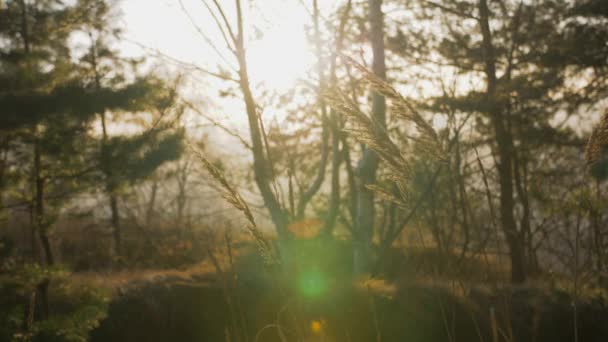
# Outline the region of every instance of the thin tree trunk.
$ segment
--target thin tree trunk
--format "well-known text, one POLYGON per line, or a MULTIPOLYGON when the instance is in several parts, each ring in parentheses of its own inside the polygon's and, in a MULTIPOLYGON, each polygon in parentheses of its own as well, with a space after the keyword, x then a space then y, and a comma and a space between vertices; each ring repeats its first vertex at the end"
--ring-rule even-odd
MULTIPOLYGON (((600 207, 592 206, 590 210, 592 233, 593 240, 592 247, 592 254, 594 251, 595 257, 596 271, 599 276, 601 282, 603 283, 605 278, 604 273, 605 268, 604 261, 604 234, 602 233, 601 216, 601 212, 600 207)), ((595 184, 595 200, 597 204, 601 203, 601 197, 600 182, 596 180, 595 184)))
POLYGON ((111 225, 113 229, 113 235, 115 251, 115 255, 119 257, 122 253, 122 236, 120 226, 120 219, 118 206, 117 201, 117 196, 113 193, 115 192, 108 187, 109 197, 109 201, 111 213, 111 225))
POLYGON ((184 219, 183 221, 185 206, 186 208, 187 194, 186 196, 187 176, 188 162, 186 161, 185 165, 179 168, 177 177, 178 183, 178 193, 176 198, 177 212, 176 224, 180 232, 184 231, 184 219))
POLYGON ((34 144, 34 168, 35 190, 35 203, 34 207, 35 213, 35 225, 43 248, 45 261, 46 265, 54 265, 54 258, 47 230, 48 228, 45 222, 44 191, 44 185, 45 181, 41 174, 41 160, 40 141, 36 136, 34 144))
POLYGON ((445 255, 448 246, 440 224, 440 220, 438 216, 437 209, 437 200, 435 196, 434 186, 430 192, 429 207, 430 211, 429 216, 429 221, 432 235, 435 242, 437 251, 441 254, 445 255))
MULTIPOLYGON (((372 241, 374 225, 374 193, 366 187, 375 184, 379 158, 373 150, 365 147, 363 151, 363 155, 357 167, 357 173, 359 180, 357 196, 357 209, 355 225, 353 267, 355 274, 363 274, 371 271, 372 241)), ((369 11, 368 16, 370 27, 370 39, 373 55, 372 70, 375 75, 381 79, 386 79, 383 14, 381 8, 383 0, 368 0, 369 11)), ((372 91, 372 117, 380 125, 385 125, 386 107, 386 100, 380 93, 372 91)))
POLYGON ((100 115, 102 126, 102 139, 101 148, 102 168, 105 178, 105 186, 111 213, 110 221, 112 229, 112 234, 114 242, 114 253, 116 256, 120 256, 122 252, 122 237, 120 223, 120 215, 118 205, 118 200, 116 192, 116 185, 114 180, 113 171, 106 166, 105 162, 109 160, 110 156, 108 154, 107 146, 108 136, 106 122, 106 117, 105 113, 101 113, 100 115))
POLYGON ((151 191, 150 198, 146 212, 146 226, 149 228, 152 223, 152 220, 154 216, 158 186, 158 180, 154 178, 151 191))
MULTIPOLYGON (((36 262, 40 260, 39 250, 37 240, 37 231, 35 221, 36 220, 35 213, 35 204, 33 200, 28 203, 29 216, 30 226, 30 236, 29 234, 31 253, 31 261, 36 262)), ((32 192, 34 192, 35 185, 33 183, 32 192)))
MULTIPOLYGON (((108 197, 111 214, 111 218, 112 234, 114 242, 114 253, 116 256, 120 256, 122 252, 122 240, 120 224, 120 216, 118 206, 118 201, 116 191, 117 186, 113 178, 113 171, 104 164, 111 158, 108 154, 107 146, 109 137, 107 132, 106 113, 104 112, 99 113, 102 127, 102 140, 100 148, 102 171, 105 177, 105 183, 106 193, 108 197)), ((97 44, 91 32, 89 34, 91 41, 92 68, 95 79, 95 86, 97 89, 101 89, 101 80, 98 69, 97 56, 97 44)))
POLYGON ((335 226, 336 220, 338 216, 340 207, 340 169, 342 158, 342 154, 340 150, 340 134, 338 126, 338 121, 337 114, 332 108, 331 114, 332 148, 332 159, 331 182, 331 191, 327 216, 324 223, 323 232, 327 235, 331 235, 335 226))
POLYGON ((8 156, 10 148, 10 137, 7 136, 3 142, 2 153, 2 157, 0 163, 0 210, 4 209, 4 196, 5 178, 6 172, 8 165, 8 156))
POLYGON ((311 201, 313 197, 319 190, 325 178, 326 168, 329 152, 328 139, 329 141, 329 125, 327 115, 327 107, 323 95, 326 86, 325 82, 325 78, 323 70, 324 65, 323 60, 321 36, 319 29, 319 10, 317 0, 313 0, 313 16, 315 39, 315 48, 317 56, 318 97, 318 103, 321 113, 322 130, 321 145, 321 159, 317 170, 317 174, 309 189, 302 193, 299 200, 296 213, 296 219, 300 220, 304 218, 305 211, 307 204, 311 201))
POLYGON ((293 186, 294 178, 294 168, 295 170, 294 162, 292 157, 289 157, 288 176, 288 196, 289 210, 289 214, 292 218, 296 216, 295 211, 295 205, 294 184, 293 186))
MULTIPOLYGON (((42 176, 41 147, 37 127, 34 127, 34 178, 35 186, 34 215, 35 231, 37 231, 43 248, 46 266, 50 266, 54 265, 54 258, 47 230, 48 226, 45 222, 44 191, 44 184, 45 180, 42 176)), ((45 278, 37 285, 38 297, 40 299, 41 311, 41 315, 42 319, 48 319, 50 310, 48 299, 48 287, 50 283, 49 279, 45 278)), ((26 54, 30 54, 30 49, 27 26, 27 4, 22 0, 23 16, 23 28, 26 54)))
MULTIPOLYGON (((177 203, 177 214, 176 223, 178 227, 178 229, 183 230, 183 215, 185 207, 185 196, 179 194, 176 201, 177 203)), ((181 189, 180 192, 182 191, 181 189)))
MULTIPOLYGON (((36 126, 33 128, 34 144, 33 176, 34 190, 34 200, 31 206, 33 219, 32 236, 33 246, 35 242, 34 234, 37 232, 44 250, 45 261, 48 266, 52 266, 54 262, 50 241, 46 230, 49 228, 45 225, 44 210, 44 179, 41 174, 42 170, 40 143, 38 136, 38 130, 36 126)), ((29 330, 33 321, 36 299, 40 298, 41 312, 41 316, 43 320, 49 318, 48 288, 50 280, 45 277, 37 286, 37 290, 30 295, 30 302, 26 311, 26 316, 29 322, 24 326, 29 330)), ((29 34, 28 13, 28 6, 25 0, 21 0, 19 4, 21 8, 21 34, 24 45, 24 54, 28 56, 31 52, 31 47, 29 34)))
MULTIPOLYGON (((332 108, 330 112, 330 124, 332 140, 332 160, 331 183, 331 191, 328 209, 328 213, 324 223, 323 232, 327 235, 331 235, 335 227, 336 222, 340 209, 340 169, 343 158, 343 154, 340 149, 340 145, 342 138, 342 133, 340 130, 340 115, 332 108)), ((330 71, 330 78, 331 76, 330 86, 333 87, 337 84, 336 70, 337 60, 336 62, 337 55, 342 49, 345 27, 347 21, 352 7, 352 2, 349 0, 345 8, 340 21, 336 43, 336 53, 332 57, 330 71)))
MULTIPOLYGON (((38 138, 38 130, 35 126, 33 129, 34 143, 34 167, 32 180, 34 184, 34 200, 31 205, 32 221, 32 246, 35 250, 35 233, 37 233, 43 247, 46 264, 50 266, 54 265, 54 260, 50 242, 46 230, 47 228, 44 223, 44 179, 41 174, 42 170, 42 158, 40 148, 40 141, 38 138)), ((26 330, 30 328, 33 321, 36 304, 36 298, 40 298, 41 312, 42 319, 47 319, 49 315, 48 287, 51 279, 46 278, 36 285, 36 290, 30 296, 30 300, 27 307, 26 312, 27 323, 25 325, 26 330), (38 297, 35 293, 38 292, 38 297)), ((28 20, 28 9, 25 0, 21 0, 19 4, 21 8, 21 34, 25 55, 29 55, 31 51, 28 20)))
POLYGON ((461 214, 462 214, 462 231, 464 240, 459 258, 460 261, 464 260, 470 244, 470 226, 474 220, 472 216, 469 221, 470 209, 468 203, 468 198, 466 193, 466 189, 462 167, 462 159, 460 147, 460 142, 459 131, 455 137, 456 169, 456 178, 458 190, 461 214))
POLYGON ((272 179, 270 173, 272 167, 264 154, 264 148, 256 103, 251 91, 248 73, 244 40, 244 35, 242 11, 240 0, 236 0, 237 20, 237 35, 234 40, 235 46, 235 53, 239 66, 239 85, 242 93, 247 115, 253 154, 254 164, 254 178, 262 196, 265 205, 269 211, 272 220, 275 226, 279 240, 288 240, 290 235, 287 229, 288 221, 288 216, 286 212, 279 202, 277 197, 272 190, 271 183, 272 179))
MULTIPOLYGON (((45 264, 48 266, 54 266, 54 258, 47 230, 48 226, 45 222, 44 191, 44 179, 41 174, 41 159, 40 142, 35 129, 34 154, 34 170, 35 192, 34 215, 35 231, 37 231, 44 253, 45 264)), ((48 319, 50 310, 48 299, 48 287, 50 283, 50 279, 46 278, 36 285, 38 296, 34 298, 40 298, 41 315, 42 319, 48 319)))
POLYGON ((534 258, 533 254, 535 254, 533 244, 531 226, 531 213, 530 204, 528 198, 526 182, 526 173, 525 171, 526 165, 525 161, 520 160, 518 155, 513 155, 514 165, 514 177, 517 195, 522 206, 522 216, 520 221, 522 245, 524 246, 528 261, 527 266, 528 272, 535 272, 534 258))
POLYGON ((355 172, 352 163, 350 155, 350 147, 347 140, 346 136, 341 133, 342 151, 341 149, 342 156, 344 160, 347 177, 347 182, 349 191, 348 195, 349 201, 349 208, 348 206, 351 221, 354 225, 356 219, 357 197, 357 189, 355 177, 355 172))
POLYGON ((485 72, 487 80, 486 98, 487 102, 493 104, 490 115, 495 134, 499 159, 497 165, 500 187, 500 211, 501 227, 506 238, 510 256, 511 266, 511 280, 515 283, 524 282, 526 278, 525 269, 524 251, 514 216, 514 208, 513 187, 512 138, 510 132, 506 129, 501 107, 497 108, 496 94, 497 84, 495 55, 489 23, 489 11, 486 0, 479 0, 479 20, 482 37, 482 45, 485 63, 485 72))

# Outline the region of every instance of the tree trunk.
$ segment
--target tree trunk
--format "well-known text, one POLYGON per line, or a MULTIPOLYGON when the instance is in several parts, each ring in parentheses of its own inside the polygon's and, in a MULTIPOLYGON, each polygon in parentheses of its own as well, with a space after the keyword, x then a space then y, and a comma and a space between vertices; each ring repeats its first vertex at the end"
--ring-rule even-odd
POLYGON ((107 151, 107 143, 108 137, 105 112, 101 112, 100 115, 102 127, 101 159, 102 168, 105 178, 106 193, 108 197, 111 214, 111 224, 114 243, 114 253, 116 256, 120 256, 122 252, 122 240, 120 222, 120 218, 118 206, 118 201, 116 193, 116 187, 117 187, 113 178, 113 171, 103 164, 110 158, 107 151))
POLYGON ((457 130, 455 138, 455 156, 456 184, 458 192, 459 204, 462 217, 461 224, 462 222, 462 227, 463 241, 461 251, 459 258, 459 262, 463 261, 467 254, 471 238, 470 235, 470 226, 475 221, 470 211, 466 190, 464 173, 466 172, 462 167, 462 156, 460 146, 460 134, 457 130), (471 215, 471 219, 469 221, 469 215, 471 215))
MULTIPOLYGON (((120 256, 122 251, 122 241, 120 225, 120 218, 118 208, 118 203, 117 196, 115 192, 117 187, 113 178, 113 171, 104 164, 112 157, 108 155, 107 146, 109 136, 108 136, 105 112, 99 113, 102 127, 102 140, 100 148, 101 162, 102 171, 105 177, 105 187, 109 202, 111 214, 111 224, 114 243, 114 252, 115 256, 120 256)), ((93 38, 92 34, 89 34, 91 41, 91 47, 92 65, 96 89, 101 89, 101 79, 98 68, 97 57, 97 41, 93 38)))
POLYGON ((332 108, 330 116, 332 139, 332 159, 331 182, 331 190, 328 211, 324 224, 323 230, 324 234, 329 235, 333 232, 340 208, 340 169, 342 157, 340 149, 340 134, 338 126, 338 119, 337 114, 332 108))
POLYGON ((288 215, 279 202, 277 197, 272 190, 271 185, 272 179, 270 174, 272 166, 267 159, 264 153, 264 148, 258 113, 256 103, 252 94, 249 81, 244 40, 243 22, 241 4, 240 0, 236 0, 237 18, 238 31, 235 40, 235 52, 239 66, 239 85, 242 93, 247 115, 253 154, 254 164, 254 178, 262 196, 265 205, 269 211, 272 220, 275 226, 279 240, 288 240, 290 236, 289 232, 287 228, 288 222, 288 215))
POLYGON ((327 115, 327 107, 323 95, 326 86, 325 82, 325 78, 323 70, 324 66, 323 60, 321 36, 319 29, 319 10, 317 0, 313 0, 313 16, 315 40, 315 48, 317 56, 318 97, 318 103, 321 114, 322 127, 321 150, 321 159, 317 170, 317 174, 309 189, 302 193, 299 200, 296 213, 296 219, 300 220, 304 218, 306 206, 311 201, 313 197, 319 190, 325 178, 326 168, 329 152, 328 139, 329 141, 329 125, 327 115))
MULTIPOLYGON (((34 215, 35 231, 37 231, 44 252, 45 264, 48 266, 53 266, 55 262, 47 230, 48 226, 45 219, 44 194, 44 179, 41 174, 41 159, 40 142, 37 136, 37 131, 35 128, 34 155, 34 172, 35 192, 34 215)), ((38 294, 35 298, 39 298, 41 317, 43 320, 49 317, 48 287, 50 283, 50 279, 44 278, 36 287, 38 294)))
MULTIPOLYGON (((595 262, 596 272, 599 276, 600 281, 603 283, 605 278, 604 249, 604 235, 601 222, 602 213, 600 207, 593 205, 590 210, 590 215, 592 231, 592 249, 591 253, 595 254, 595 262)), ((595 198, 597 204, 602 203, 601 194, 600 182, 596 180, 595 184, 595 198)))
POLYGON ((535 257, 534 244, 531 227, 531 210, 528 197, 527 182, 526 161, 521 159, 519 155, 515 154, 513 157, 514 161, 514 171, 515 187, 520 203, 522 206, 522 216, 520 222, 522 244, 524 248, 525 258, 527 262, 526 267, 526 273, 531 274, 537 271, 535 263, 535 257))
POLYGON ((176 223, 178 228, 181 232, 185 231, 184 226, 184 211, 186 206, 187 196, 186 192, 188 179, 188 172, 187 174, 188 166, 188 161, 183 166, 178 168, 177 180, 178 192, 176 199, 177 210, 177 214, 176 223))
MULTIPOLYGON (((372 241, 374 225, 374 193, 366 187, 375 183, 379 159, 376 153, 365 146, 363 155, 357 166, 358 184, 356 221, 355 226, 353 266, 355 274, 363 274, 371 271, 372 241)), ((381 10, 382 0, 368 0, 369 9, 368 18, 370 26, 370 39, 373 55, 372 72, 381 79, 386 79, 383 14, 381 10)), ((372 91, 372 115, 375 121, 381 125, 385 125, 386 107, 385 99, 380 93, 372 91)))
POLYGON ((341 134, 340 138, 342 145, 341 153, 344 161, 347 176, 348 192, 349 203, 348 208, 349 213, 351 221, 353 225, 356 220, 357 197, 357 189, 355 177, 355 172, 352 163, 350 155, 350 146, 345 135, 346 134, 341 134))
MULTIPOLYGON (((340 209, 340 169, 343 158, 343 154, 340 149, 340 145, 342 138, 342 133, 340 130, 341 123, 339 114, 332 108, 330 112, 330 121, 332 152, 331 190, 328 211, 324 224, 323 231, 325 235, 331 235, 335 227, 336 222, 340 209)), ((344 9, 340 22, 338 30, 338 34, 335 48, 339 53, 342 49, 345 27, 353 3, 349 0, 344 9)), ((336 58, 337 54, 332 57, 330 71, 330 87, 334 87, 337 85, 336 66, 337 62, 336 58)), ((342 148, 348 148, 344 144, 342 148)))
POLYGON ((116 256, 120 256, 122 253, 122 236, 121 232, 119 211, 117 201, 117 197, 112 190, 108 190, 109 194, 109 198, 111 213, 111 223, 115 249, 114 251, 116 256))
POLYGON ((514 215, 513 180, 513 165, 512 136, 505 126, 503 114, 496 97, 497 82, 494 47, 492 41, 492 36, 489 25, 489 11, 486 0, 479 0, 479 20, 482 37, 482 43, 485 65, 485 72, 487 80, 486 101, 492 105, 490 116, 494 130, 499 160, 497 165, 500 187, 500 211, 501 227, 506 238, 510 256, 511 266, 511 281, 517 284, 526 280, 524 250, 514 215))
POLYGON ((158 181, 157 179, 153 179, 152 187, 149 200, 148 205, 146 212, 146 226, 149 228, 155 215, 155 210, 157 193, 158 189, 158 181))
MULTIPOLYGON (((43 247, 45 255, 45 261, 48 266, 54 265, 54 260, 50 242, 47 232, 48 227, 45 223, 44 212, 44 179, 41 174, 42 170, 40 143, 38 136, 38 130, 35 125, 33 128, 34 146, 33 174, 34 192, 34 200, 31 206, 33 218, 32 235, 32 241, 35 246, 35 233, 37 232, 43 247)), ((32 293, 30 298, 30 302, 26 311, 28 322, 25 326, 29 330, 33 321, 36 299, 40 298, 41 314, 42 319, 47 319, 49 315, 48 288, 50 280, 46 277, 37 286, 37 290, 32 293), (39 293, 37 297, 36 291, 39 293)), ((21 34, 24 45, 24 54, 29 55, 31 51, 29 32, 28 15, 28 6, 25 0, 21 0, 19 4, 21 8, 21 34)))
POLYGON ((41 174, 41 159, 40 142, 37 137, 35 137, 34 148, 34 169, 35 191, 35 201, 34 208, 35 216, 34 214, 35 229, 38 233, 42 247, 43 247, 45 262, 48 265, 54 265, 54 259, 48 234, 48 226, 45 221, 44 192, 44 185, 45 181, 41 174))

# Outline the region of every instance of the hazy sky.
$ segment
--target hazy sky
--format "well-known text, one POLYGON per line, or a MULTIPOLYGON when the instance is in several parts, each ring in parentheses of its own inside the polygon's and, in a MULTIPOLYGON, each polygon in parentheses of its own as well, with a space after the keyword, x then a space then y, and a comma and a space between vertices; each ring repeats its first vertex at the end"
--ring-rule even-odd
MULTIPOLYGON (((136 56, 155 51, 143 49, 140 45, 156 50, 167 56, 217 72, 219 65, 226 70, 237 69, 235 60, 223 41, 214 21, 201 0, 121 0, 122 14, 121 25, 124 29, 124 41, 120 47, 125 55, 136 56), (210 45, 210 41, 215 44, 215 49, 210 45)), ((315 56, 306 36, 311 20, 312 0, 262 0, 256 1, 243 0, 246 40, 250 78, 254 93, 265 90, 286 92, 315 65, 315 56)), ((230 128, 239 131, 242 137, 248 137, 246 116, 241 99, 235 98, 221 98, 218 92, 234 85, 197 72, 191 72, 184 96, 201 104, 201 110, 230 128)), ((234 148, 238 141, 215 128, 207 132, 221 152, 237 153, 234 148)), ((284 116, 285 108, 274 108, 265 105, 263 116, 266 122, 284 116)), ((234 17, 235 9, 234 0, 219 0, 231 22, 235 22, 234 17)), ((340 2, 332 0, 321 0, 319 5, 323 14, 331 13, 340 2)), ((206 122, 191 114, 186 121, 186 127, 198 127, 206 122)), ((167 65, 176 64, 165 59, 162 63, 167 65)), ((207 0, 208 5, 214 6, 212 1, 207 0)))
MULTIPOLYGON (((142 49, 129 41, 139 43, 180 60, 215 70, 218 64, 227 65, 226 61, 235 66, 234 60, 223 44, 212 18, 206 10, 201 0, 134 0, 122 0, 123 24, 126 30, 125 36, 128 41, 124 43, 123 50, 130 55, 141 54, 142 49), (222 59, 197 31, 197 27, 215 44, 224 59, 222 59)), ((310 23, 309 14, 304 6, 306 1, 292 0, 266 0, 254 2, 242 1, 247 8, 246 19, 248 36, 248 58, 253 83, 264 82, 269 88, 285 88, 293 84, 294 80, 305 75, 306 70, 314 63, 313 53, 307 44, 305 26, 310 23)), ((230 0, 220 0, 230 18, 234 10, 234 2, 230 0)))

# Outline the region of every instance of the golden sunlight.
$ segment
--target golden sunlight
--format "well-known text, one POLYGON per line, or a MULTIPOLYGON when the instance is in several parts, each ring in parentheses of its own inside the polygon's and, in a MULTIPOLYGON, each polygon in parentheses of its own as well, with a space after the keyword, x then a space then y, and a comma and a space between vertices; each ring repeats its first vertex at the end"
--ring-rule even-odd
POLYGON ((0 0, 0 340, 118 342, 145 341, 323 342, 378 341, 455 342, 498 341, 504 329, 503 341, 608 341, 608 119, 608 0, 0 0))
MULTIPOLYGON (((158 1, 129 0, 122 2, 123 20, 126 25, 128 41, 134 43, 122 44, 121 49, 124 54, 137 56, 150 51, 141 51, 141 45, 152 49, 166 56, 171 56, 170 60, 194 64, 212 70, 219 64, 223 64, 227 61, 232 62, 231 54, 223 49, 221 34, 214 26, 213 20, 200 2, 191 0, 158 1), (213 42, 226 60, 220 57, 201 35, 199 29, 213 42), (145 15, 142 15, 142 8, 145 8, 145 15), (195 20, 196 27, 190 20, 195 20), (160 21, 165 25, 157 25, 160 21)), ((314 65, 315 59, 314 51, 306 36, 307 25, 310 26, 310 13, 302 4, 295 1, 267 0, 261 8, 254 7, 249 9, 246 14, 245 23, 249 29, 246 37, 247 51, 247 60, 251 79, 254 86, 264 84, 266 90, 283 91, 294 85, 297 79, 305 77, 306 73, 314 65)))
POLYGON ((277 8, 272 17, 272 25, 261 32, 261 39, 251 42, 249 50, 249 61, 252 78, 256 83, 263 82, 268 89, 282 91, 294 85, 297 80, 304 77, 307 71, 314 65, 315 59, 313 49, 307 41, 305 27, 306 23, 310 21, 309 15, 305 9, 295 3, 281 2, 281 8, 277 8))

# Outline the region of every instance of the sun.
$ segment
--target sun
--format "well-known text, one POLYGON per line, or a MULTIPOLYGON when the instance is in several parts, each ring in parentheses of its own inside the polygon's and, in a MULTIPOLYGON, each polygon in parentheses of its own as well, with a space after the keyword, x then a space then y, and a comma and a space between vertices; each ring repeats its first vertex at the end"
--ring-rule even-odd
MULTIPOLYGON (((232 62, 231 68, 236 68, 236 61, 231 58, 230 52, 222 49, 222 39, 216 25, 200 2, 196 0, 164 0, 160 1, 138 0, 123 0, 121 7, 128 40, 120 46, 126 56, 137 56, 149 51, 131 42, 136 42, 177 60, 213 70, 214 66, 232 62), (225 58, 219 58, 205 41, 201 40, 199 29, 217 46, 225 58), (145 8, 146 15, 141 15, 142 8, 145 8), (157 25, 161 21, 166 25, 157 25), (191 42, 201 42, 196 45, 191 42)), ((310 27, 311 18, 309 1, 285 0, 263 0, 263 6, 253 2, 250 6, 244 6, 245 13, 247 62, 250 79, 254 87, 263 84, 266 90, 284 91, 295 85, 297 80, 306 77, 306 73, 313 68, 316 60, 315 53, 307 38, 307 31, 310 27)), ((227 0, 225 7, 230 22, 234 25, 236 19, 227 0)))
POLYGON ((263 83, 266 88, 278 91, 284 91, 295 85, 297 80, 305 77, 308 70, 313 67, 316 59, 313 49, 306 36, 306 25, 310 20, 308 12, 299 6, 293 5, 287 6, 283 5, 281 11, 269 18, 271 24, 261 32, 261 39, 254 39, 249 42, 248 53, 249 70, 254 84, 263 83))

